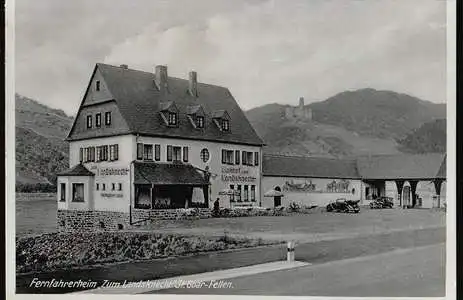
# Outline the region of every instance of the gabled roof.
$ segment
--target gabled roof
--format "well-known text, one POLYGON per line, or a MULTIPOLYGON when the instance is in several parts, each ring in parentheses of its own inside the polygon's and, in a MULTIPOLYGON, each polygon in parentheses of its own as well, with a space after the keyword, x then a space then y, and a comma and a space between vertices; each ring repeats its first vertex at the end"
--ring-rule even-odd
POLYGON ((56 175, 61 176, 94 176, 95 174, 87 169, 84 165, 80 163, 72 168, 58 174, 56 175))
POLYGON ((169 111, 171 112, 176 111, 178 110, 174 102, 175 101, 168 101, 166 102, 161 102, 160 105, 160 110, 163 111, 169 111))
POLYGON ((177 163, 168 163, 146 162, 134 162, 134 183, 139 184, 173 185, 208 185, 209 183, 204 177, 202 172, 198 170, 189 164, 177 163))
MULTIPOLYGON (((162 92, 158 90, 154 82, 155 74, 153 73, 102 64, 97 64, 97 68, 102 76, 109 90, 114 97, 119 111, 129 127, 128 134, 136 134, 152 136, 161 136, 243 144, 256 145, 263 145, 263 141, 259 137, 227 88, 203 83, 197 83, 198 97, 193 97, 188 93, 188 80, 171 77, 168 77, 168 92, 162 92), (165 125, 159 112, 160 108, 159 102, 174 101, 179 111, 178 115, 179 127, 169 127, 165 125), (193 130, 187 117, 187 107, 192 105, 200 105, 205 113, 205 129, 200 131, 193 130), (221 110, 226 111, 230 117, 233 129, 225 134, 216 126, 206 126, 212 122, 212 112, 221 110)), ((69 136, 69 140, 84 138, 77 133, 69 136)))
POLYGON ((368 157, 360 157, 357 161, 357 167, 362 178, 369 179, 435 179, 444 160, 445 154, 421 154, 417 155, 411 154, 401 154, 397 155, 379 155, 368 157))
POLYGON ((280 155, 271 155, 265 154, 263 157, 263 176, 294 177, 330 178, 356 179, 360 179, 360 176, 357 171, 356 166, 356 161, 354 160, 333 159, 329 158, 313 157, 284 156, 280 155))
POLYGON ((198 115, 204 115, 204 112, 201 106, 202 105, 195 104, 197 105, 191 105, 187 107, 186 113, 189 115, 197 114, 198 115))

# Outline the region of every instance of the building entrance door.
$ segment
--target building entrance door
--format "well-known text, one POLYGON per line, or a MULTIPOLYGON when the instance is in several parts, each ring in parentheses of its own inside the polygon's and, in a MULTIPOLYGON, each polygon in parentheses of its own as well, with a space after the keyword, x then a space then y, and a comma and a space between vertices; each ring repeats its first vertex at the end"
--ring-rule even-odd
MULTIPOLYGON (((274 207, 282 206, 281 205, 281 196, 274 196, 274 207)), ((275 186, 275 191, 279 191, 280 193, 281 189, 278 185, 276 188, 275 186)))

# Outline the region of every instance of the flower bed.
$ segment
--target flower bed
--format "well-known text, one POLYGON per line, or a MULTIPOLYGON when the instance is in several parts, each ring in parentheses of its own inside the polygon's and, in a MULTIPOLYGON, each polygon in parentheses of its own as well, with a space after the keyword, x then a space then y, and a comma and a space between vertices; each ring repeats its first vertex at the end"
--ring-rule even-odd
POLYGON ((285 216, 297 214, 306 214, 313 213, 315 207, 301 207, 292 206, 288 207, 265 208, 259 207, 236 207, 231 209, 227 208, 221 209, 218 215, 213 215, 216 217, 240 217, 263 216, 285 216))
POLYGON ((52 233, 39 236, 16 238, 16 273, 45 272, 60 270, 69 270, 78 268, 110 263, 149 260, 168 257, 186 255, 194 253, 268 245, 277 243, 273 241, 264 241, 260 239, 253 239, 232 237, 225 234, 218 238, 211 238, 200 236, 183 236, 172 234, 166 234, 131 232, 95 232, 89 233, 76 232, 72 233, 52 233))

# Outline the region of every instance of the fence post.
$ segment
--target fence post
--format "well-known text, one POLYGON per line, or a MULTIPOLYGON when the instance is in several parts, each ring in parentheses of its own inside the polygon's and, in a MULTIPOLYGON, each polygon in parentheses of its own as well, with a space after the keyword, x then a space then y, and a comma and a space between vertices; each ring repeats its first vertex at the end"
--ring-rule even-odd
POLYGON ((295 242, 293 241, 289 241, 287 244, 287 261, 290 262, 294 262, 295 256, 295 242))

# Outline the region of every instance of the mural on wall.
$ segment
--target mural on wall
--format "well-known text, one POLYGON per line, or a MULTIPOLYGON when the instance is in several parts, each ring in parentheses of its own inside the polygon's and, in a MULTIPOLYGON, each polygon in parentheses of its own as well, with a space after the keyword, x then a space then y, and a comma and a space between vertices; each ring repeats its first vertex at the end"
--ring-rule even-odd
POLYGON ((315 192, 316 190, 316 185, 312 183, 312 180, 300 182, 299 183, 294 181, 295 180, 289 180, 291 181, 286 181, 284 185, 283 186, 283 191, 290 192, 315 192))
POLYGON ((349 193, 350 191, 349 189, 350 181, 346 180, 340 180, 338 181, 334 180, 326 185, 326 192, 335 193, 349 193))
POLYGON ((350 180, 333 180, 327 183, 325 188, 321 188, 317 189, 317 185, 310 180, 296 180, 292 179, 286 181, 282 188, 283 192, 289 192, 312 193, 351 193, 350 184, 350 180))

